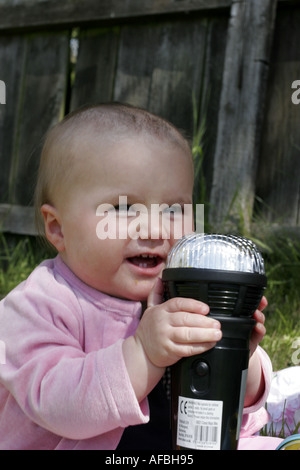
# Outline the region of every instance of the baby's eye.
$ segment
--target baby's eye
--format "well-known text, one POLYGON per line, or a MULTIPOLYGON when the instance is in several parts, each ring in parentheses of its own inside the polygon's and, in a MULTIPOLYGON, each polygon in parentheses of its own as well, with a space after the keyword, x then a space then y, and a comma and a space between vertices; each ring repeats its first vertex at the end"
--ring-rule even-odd
POLYGON ((135 211, 133 206, 128 204, 127 205, 123 204, 125 205, 115 205, 114 207, 115 211, 120 215, 118 216, 124 216, 128 217, 132 216, 136 216, 136 211, 135 211))
POLYGON ((124 211, 128 212, 131 206, 127 204, 128 205, 116 205, 115 204, 114 209, 119 212, 124 212, 124 211))
POLYGON ((167 214, 174 215, 183 214, 184 211, 180 204, 173 204, 172 206, 168 207, 163 210, 163 214, 167 214))

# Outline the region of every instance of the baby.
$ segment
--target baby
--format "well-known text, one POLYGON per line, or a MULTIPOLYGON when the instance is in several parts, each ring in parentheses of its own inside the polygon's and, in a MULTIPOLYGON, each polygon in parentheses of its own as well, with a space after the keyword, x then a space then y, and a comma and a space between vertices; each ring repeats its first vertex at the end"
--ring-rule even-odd
MULTIPOLYGON (((210 307, 193 299, 175 298, 164 302, 160 277, 168 253, 175 241, 175 230, 182 222, 172 210, 154 219, 146 216, 136 231, 136 236, 119 236, 138 215, 131 210, 134 205, 148 209, 161 205, 184 208, 192 204, 193 164, 189 145, 179 131, 166 121, 143 110, 120 104, 107 104, 83 108, 70 114, 47 134, 42 153, 35 197, 38 223, 47 240, 58 252, 57 258, 45 261, 33 271, 29 278, 10 293, 0 304, 0 335, 6 346, 6 364, 0 366, 0 449, 84 449, 149 448, 148 437, 153 447, 170 449, 158 435, 156 444, 153 428, 149 427, 153 419, 157 419, 157 429, 167 436, 170 426, 160 421, 159 405, 166 410, 167 400, 159 395, 149 414, 149 397, 156 391, 167 368, 183 357, 201 353, 213 347, 222 335, 219 322, 207 316, 210 307), (119 223, 117 237, 99 237, 96 230, 100 221, 108 222, 112 216, 119 223), (165 219, 170 221, 168 237, 163 236, 165 219), (127 206, 120 206, 120 196, 126 196, 127 206), (107 211, 99 214, 98 207, 106 207, 107 211), (134 434, 126 434, 125 427, 134 434)), ((271 368, 267 355, 257 346, 265 334, 264 315, 257 309, 255 316, 257 323, 251 338, 251 352, 242 433, 246 436, 258 430, 266 421, 263 408, 270 382, 271 368)), ((267 305, 264 298, 259 309, 267 305)))

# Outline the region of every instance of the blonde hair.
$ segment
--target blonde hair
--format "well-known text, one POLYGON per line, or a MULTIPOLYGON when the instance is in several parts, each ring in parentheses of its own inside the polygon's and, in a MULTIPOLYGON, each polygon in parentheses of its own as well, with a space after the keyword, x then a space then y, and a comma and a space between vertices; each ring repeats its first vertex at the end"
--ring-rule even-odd
POLYGON ((63 185, 67 187, 74 172, 77 138, 87 138, 92 134, 115 141, 128 136, 143 134, 155 139, 166 140, 175 145, 179 145, 193 159, 188 141, 180 131, 168 121, 143 109, 120 103, 107 103, 83 107, 69 114, 46 134, 41 155, 34 200, 36 225, 39 235, 45 236, 44 225, 40 210, 43 204, 54 204, 56 190, 63 185))

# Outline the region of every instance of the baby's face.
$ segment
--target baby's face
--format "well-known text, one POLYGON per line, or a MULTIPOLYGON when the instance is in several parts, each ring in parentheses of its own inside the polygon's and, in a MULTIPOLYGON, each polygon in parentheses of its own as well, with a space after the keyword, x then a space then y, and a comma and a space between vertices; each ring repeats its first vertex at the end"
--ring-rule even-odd
MULTIPOLYGON (((87 284, 112 296, 133 300, 145 300, 165 265, 166 258, 171 246, 175 243, 174 234, 176 223, 176 214, 171 225, 169 215, 166 220, 170 229, 168 238, 164 229, 164 215, 158 214, 153 218, 153 210, 163 203, 170 207, 176 203, 182 207, 186 204, 192 205, 193 174, 191 158, 183 149, 168 142, 140 137, 107 144, 103 151, 103 143, 94 138, 85 145, 80 145, 78 149, 84 156, 80 176, 72 189, 67 191, 68 197, 57 203, 56 207, 60 215, 64 244, 61 255, 65 262, 76 275, 87 284), (126 208, 120 212, 118 207, 121 195, 128 206, 141 203, 146 211, 141 219, 140 213, 126 213, 126 208), (99 239, 99 231, 102 230, 102 238, 105 228, 113 227, 114 220, 123 230, 121 239, 118 232, 112 233, 104 239, 99 239), (97 210, 104 203, 115 207, 108 213, 97 210), (124 226, 129 229, 126 238, 124 236, 124 226)), ((178 222, 182 227, 182 216, 178 222)))

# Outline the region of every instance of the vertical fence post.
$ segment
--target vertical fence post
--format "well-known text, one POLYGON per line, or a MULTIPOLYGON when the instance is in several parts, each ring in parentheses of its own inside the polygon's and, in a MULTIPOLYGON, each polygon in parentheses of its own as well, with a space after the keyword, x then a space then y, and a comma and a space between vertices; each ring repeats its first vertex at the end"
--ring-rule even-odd
POLYGON ((223 80, 219 113, 216 149, 214 159, 213 178, 210 202, 209 222, 215 230, 229 230, 241 222, 249 228, 255 191, 255 182, 261 130, 264 106, 264 102, 277 4, 277 0, 241 0, 232 2, 228 31, 223 80))

